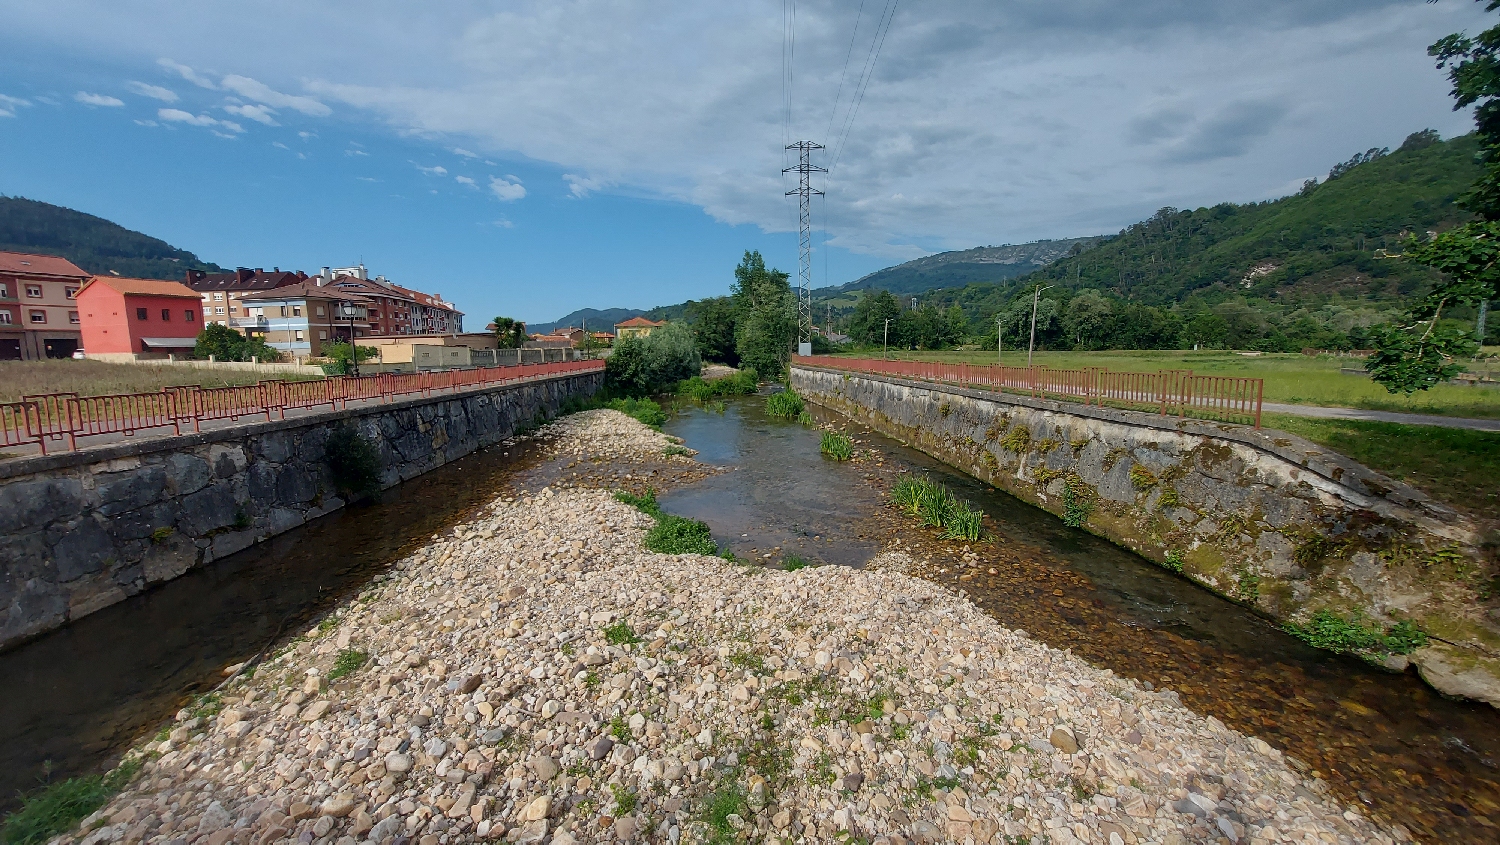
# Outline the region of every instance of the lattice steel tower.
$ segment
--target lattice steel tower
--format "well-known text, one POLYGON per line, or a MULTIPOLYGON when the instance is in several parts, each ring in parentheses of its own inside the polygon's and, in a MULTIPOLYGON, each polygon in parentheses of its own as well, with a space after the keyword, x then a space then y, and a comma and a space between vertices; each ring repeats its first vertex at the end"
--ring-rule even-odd
POLYGON ((799 278, 798 301, 798 343, 811 343, 813 327, 810 292, 811 288, 812 258, 810 199, 812 195, 823 195, 822 191, 811 189, 809 176, 814 172, 826 173, 827 169, 811 165, 810 155, 813 150, 824 149, 824 145, 805 140, 789 145, 785 149, 798 151, 799 161, 797 166, 783 169, 783 173, 797 173, 799 181, 797 189, 786 192, 786 196, 797 195, 799 199, 799 278))

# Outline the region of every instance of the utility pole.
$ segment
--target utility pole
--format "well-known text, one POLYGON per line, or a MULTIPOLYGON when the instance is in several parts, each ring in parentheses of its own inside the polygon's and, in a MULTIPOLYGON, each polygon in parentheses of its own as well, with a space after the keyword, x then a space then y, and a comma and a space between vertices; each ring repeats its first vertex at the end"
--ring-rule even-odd
POLYGON ((996 319, 997 325, 997 365, 1003 363, 1003 331, 1002 322, 1004 318, 1002 315, 997 315, 996 319))
POLYGON ((1028 369, 1032 368, 1032 359, 1034 350, 1036 319, 1039 302, 1039 297, 1041 292, 1055 285, 1042 287, 1039 283, 1034 294, 1033 309, 1031 319, 1030 339, 1028 349, 1028 369))
POLYGON ((883 360, 888 360, 888 345, 889 325, 893 320, 893 318, 886 318, 884 322, 883 351, 883 360))
POLYGON ((799 354, 811 355, 812 318, 811 291, 812 257, 810 199, 812 195, 823 195, 822 191, 811 189, 810 177, 813 172, 827 173, 826 169, 812 165, 810 158, 812 151, 824 149, 823 145, 811 141, 803 140, 787 146, 786 150, 796 150, 800 156, 798 166, 783 169, 783 173, 792 172, 798 174, 798 188, 786 192, 786 196, 797 195, 799 202, 799 259, 798 328, 799 354))

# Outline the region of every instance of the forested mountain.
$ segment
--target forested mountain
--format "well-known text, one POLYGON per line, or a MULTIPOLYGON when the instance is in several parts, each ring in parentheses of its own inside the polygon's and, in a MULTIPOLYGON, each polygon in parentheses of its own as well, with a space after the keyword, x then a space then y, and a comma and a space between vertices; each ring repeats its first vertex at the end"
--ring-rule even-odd
POLYGON ((641 310, 620 308, 599 309, 585 308, 573 312, 552 323, 527 324, 527 333, 548 333, 559 327, 582 327, 586 324, 590 331, 613 331, 614 324, 647 313, 641 310))
POLYGON ((880 270, 843 285, 814 291, 814 298, 829 299, 846 292, 865 290, 885 290, 898 295, 918 294, 937 288, 960 287, 971 284, 996 282, 1024 275, 1046 266, 1072 253, 1080 252, 1102 241, 1103 237, 1083 237, 1057 240, 1045 240, 1016 245, 989 246, 934 254, 880 270))
POLYGON ((1411 263, 1384 257, 1387 251, 1399 254, 1401 241, 1410 234, 1448 228, 1470 217, 1454 203, 1481 172, 1475 158, 1479 145, 1472 134, 1441 142, 1431 130, 1412 134, 1397 151, 1372 150, 1336 166, 1321 185, 1310 181, 1298 194, 1270 201, 1240 205, 1228 203, 1192 210, 1166 208, 1083 254, 1062 259, 1022 279, 1023 285, 1056 283, 1076 290, 1093 288, 1148 305, 1180 302, 1195 291, 1271 299, 1304 299, 1325 294, 1393 300, 1414 292, 1432 278, 1430 271, 1411 263))
POLYGON ((175 248, 165 242, 93 215, 30 199, 0 195, 0 250, 62 256, 88 272, 99 274, 114 273, 129 277, 180 280, 188 268, 210 272, 225 272, 224 268, 201 260, 193 253, 175 248))

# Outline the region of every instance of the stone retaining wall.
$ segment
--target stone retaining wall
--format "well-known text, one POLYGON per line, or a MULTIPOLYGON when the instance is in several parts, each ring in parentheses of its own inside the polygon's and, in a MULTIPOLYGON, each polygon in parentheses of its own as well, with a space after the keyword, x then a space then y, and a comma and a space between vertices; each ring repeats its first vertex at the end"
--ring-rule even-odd
MULTIPOLYGON (((1348 620, 1368 619, 1386 626, 1410 619, 1436 638, 1410 658, 1438 690, 1500 704, 1500 614, 1480 600, 1475 572, 1485 570, 1477 531, 1472 521, 1411 488, 1301 438, 1283 432, 1048 401, 893 378, 800 366, 792 369, 791 384, 803 397, 871 425, 1019 498, 1043 508, 1277 620, 1298 622, 1325 608, 1348 620)), ((1405 668, 1407 658, 1391 658, 1391 668, 1405 668)))
POLYGON ((350 423, 379 449, 382 487, 393 486, 507 437, 541 417, 551 417, 569 397, 591 395, 602 383, 602 371, 431 397, 182 436, 119 443, 72 453, 0 460, 0 649, 98 610, 205 563, 240 550, 342 507, 325 462, 325 442, 334 427, 350 423))

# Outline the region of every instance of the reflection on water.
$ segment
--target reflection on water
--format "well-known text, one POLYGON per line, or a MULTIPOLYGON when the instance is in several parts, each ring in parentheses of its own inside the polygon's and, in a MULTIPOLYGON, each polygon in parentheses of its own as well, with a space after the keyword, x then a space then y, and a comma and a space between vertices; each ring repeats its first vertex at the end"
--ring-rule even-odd
POLYGON ((764 416, 762 398, 733 401, 722 415, 689 406, 665 426, 708 460, 738 468, 660 497, 664 508, 705 520, 738 556, 778 561, 787 552, 823 562, 860 566, 897 537, 918 554, 946 552, 922 529, 883 506, 888 481, 900 471, 927 473, 989 514, 993 541, 975 545, 984 561, 976 577, 960 582, 958 568, 931 576, 967 593, 999 621, 1117 672, 1178 691, 1187 706, 1283 748, 1332 785, 1343 799, 1404 825, 1422 840, 1497 841, 1491 822, 1500 824, 1500 714, 1488 706, 1444 700, 1412 675, 1397 675, 1309 648, 1262 618, 1093 535, 1064 526, 1059 519, 836 414, 813 407, 817 419, 835 423, 878 449, 879 459, 841 465, 819 457, 817 431, 764 416))

